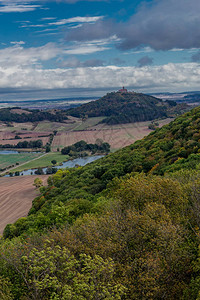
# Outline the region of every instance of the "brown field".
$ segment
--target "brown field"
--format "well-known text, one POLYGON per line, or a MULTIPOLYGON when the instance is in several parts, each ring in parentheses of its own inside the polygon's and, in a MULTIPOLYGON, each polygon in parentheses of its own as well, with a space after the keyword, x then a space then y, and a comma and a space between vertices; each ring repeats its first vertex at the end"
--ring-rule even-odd
MULTIPOLYGON (((121 148, 129 145, 149 134, 152 130, 148 129, 149 122, 142 122, 140 123, 123 124, 117 125, 109 126, 105 124, 101 124, 88 128, 90 129, 80 131, 76 130, 74 131, 58 132, 53 141, 53 149, 60 148, 74 144, 78 141, 83 140, 89 143, 95 143, 96 139, 101 139, 105 142, 108 142, 113 150, 121 148)), ((171 119, 167 119, 165 120, 159 121, 160 126, 170 123, 171 119)))
POLYGON ((28 141, 41 139, 44 145, 49 141, 49 139, 48 135, 53 132, 37 132, 18 130, 19 131, 13 130, 15 131, 0 131, 0 144, 4 145, 7 144, 15 145, 19 142, 23 142, 24 140, 28 140, 28 141), (22 138, 20 139, 15 139, 15 136, 18 135, 22 138))
POLYGON ((4 140, 0 140, 0 144, 4 145, 7 144, 15 145, 26 140, 27 141, 34 141, 39 139, 42 140, 44 146, 48 141, 50 139, 47 137, 40 137, 38 138, 30 138, 18 139, 6 140, 8 139, 4 140))
POLYGON ((0 192, 1 190, 0 197, 0 234, 2 234, 4 229, 6 225, 10 223, 14 223, 15 221, 21 217, 25 217, 28 213, 29 209, 31 208, 33 199, 38 195, 38 192, 33 185, 34 180, 36 177, 40 177, 43 181, 45 185, 48 177, 44 175, 43 176, 28 176, 14 177, 12 178, 8 177, 4 177, 0 178, 0 192))

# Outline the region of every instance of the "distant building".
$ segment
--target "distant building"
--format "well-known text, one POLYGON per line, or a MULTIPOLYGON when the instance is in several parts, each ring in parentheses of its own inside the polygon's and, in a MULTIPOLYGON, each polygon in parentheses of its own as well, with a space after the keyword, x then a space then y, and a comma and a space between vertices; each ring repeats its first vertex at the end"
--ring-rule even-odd
POLYGON ((118 90, 118 92, 123 93, 124 92, 128 92, 126 91, 128 90, 123 87, 122 89, 118 90))

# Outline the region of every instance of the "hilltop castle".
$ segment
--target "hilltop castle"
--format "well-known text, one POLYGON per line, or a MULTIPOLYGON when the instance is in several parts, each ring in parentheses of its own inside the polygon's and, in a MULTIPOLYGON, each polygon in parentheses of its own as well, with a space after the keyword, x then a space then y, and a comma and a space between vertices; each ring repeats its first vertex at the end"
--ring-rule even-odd
POLYGON ((119 90, 118 91, 118 92, 123 93, 123 92, 127 92, 127 89, 124 88, 124 85, 123 88, 119 90))

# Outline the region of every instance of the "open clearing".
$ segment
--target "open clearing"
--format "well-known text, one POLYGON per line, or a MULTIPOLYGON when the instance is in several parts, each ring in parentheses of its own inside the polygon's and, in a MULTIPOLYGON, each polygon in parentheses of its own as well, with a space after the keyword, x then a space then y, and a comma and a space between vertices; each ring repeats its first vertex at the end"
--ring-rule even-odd
POLYGON ((0 192, 1 190, 0 197, 0 234, 2 234, 4 229, 6 225, 10 223, 14 223, 19 218, 27 216, 28 212, 32 206, 32 202, 39 193, 38 192, 33 185, 34 179, 40 177, 43 181, 45 185, 48 177, 44 175, 42 176, 32 176, 16 177, 12 178, 4 177, 0 178, 0 192))

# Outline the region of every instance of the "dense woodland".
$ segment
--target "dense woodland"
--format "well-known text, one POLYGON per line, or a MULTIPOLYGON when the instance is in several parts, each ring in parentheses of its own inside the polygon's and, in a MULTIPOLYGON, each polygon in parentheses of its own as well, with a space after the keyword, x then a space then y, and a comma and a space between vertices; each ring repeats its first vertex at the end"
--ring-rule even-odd
POLYGON ((33 110, 23 109, 20 113, 20 108, 3 108, 1 109, 0 110, 0 121, 11 122, 23 123, 28 122, 37 122, 45 120, 47 120, 56 122, 60 122, 66 119, 67 119, 67 115, 62 112, 64 111, 59 111, 59 110, 54 113, 48 112, 50 111, 33 110), (15 109, 17 109, 17 112, 15 112, 15 109))
POLYGON ((7 299, 114 299, 175 299, 200 299, 200 138, 200 108, 195 108, 164 127, 157 129, 148 136, 127 147, 83 167, 61 170, 49 177, 47 187, 40 187, 40 195, 34 201, 28 216, 6 226, 0 245, 0 299, 7 299))
POLYGON ((164 118, 176 115, 188 109, 188 106, 185 104, 178 104, 174 101, 163 101, 155 97, 139 93, 129 92, 113 92, 106 95, 98 100, 87 103, 80 106, 76 108, 70 109, 66 113, 75 117, 97 117, 102 116, 106 117, 102 122, 112 125, 113 124, 117 124, 137 122, 144 121, 152 120, 160 118, 164 118))

